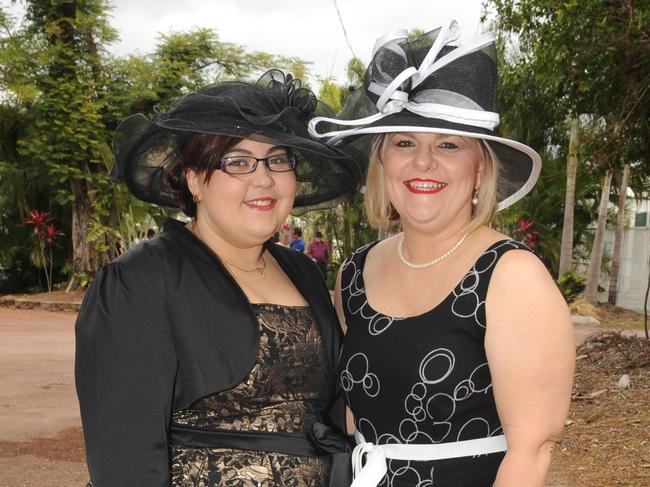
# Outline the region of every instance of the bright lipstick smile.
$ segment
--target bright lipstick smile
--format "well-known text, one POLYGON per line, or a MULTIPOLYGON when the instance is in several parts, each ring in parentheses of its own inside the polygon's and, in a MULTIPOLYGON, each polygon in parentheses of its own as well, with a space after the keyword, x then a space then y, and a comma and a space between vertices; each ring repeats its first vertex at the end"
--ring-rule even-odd
POLYGON ((443 190, 448 184, 446 183, 430 179, 414 178, 403 182, 406 188, 411 192, 417 194, 432 194, 437 193, 443 190))
POLYGON ((276 205, 276 200, 271 198, 258 198, 260 199, 255 199, 244 201, 244 204, 250 208, 255 210, 266 211, 271 210, 276 205))

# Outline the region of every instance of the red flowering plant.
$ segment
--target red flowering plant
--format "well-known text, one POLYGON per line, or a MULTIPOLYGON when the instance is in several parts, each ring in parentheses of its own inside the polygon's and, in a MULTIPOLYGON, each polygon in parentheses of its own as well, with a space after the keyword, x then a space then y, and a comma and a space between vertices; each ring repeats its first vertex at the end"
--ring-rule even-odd
POLYGON ((30 225, 34 226, 34 233, 37 234, 44 228, 51 218, 50 213, 37 211, 30 211, 30 217, 26 219, 24 223, 30 225))
POLYGON ((52 292, 52 279, 53 265, 52 248, 57 238, 66 235, 59 231, 51 221, 51 213, 38 211, 31 211, 29 216, 23 224, 32 226, 33 230, 38 242, 38 255, 32 260, 43 268, 45 275, 47 284, 48 292, 52 292))
POLYGON ((533 250, 536 250, 539 240, 540 234, 538 231, 530 229, 535 225, 533 219, 526 219, 525 217, 521 217, 518 221, 518 225, 515 231, 518 238, 521 242, 525 244, 533 250))

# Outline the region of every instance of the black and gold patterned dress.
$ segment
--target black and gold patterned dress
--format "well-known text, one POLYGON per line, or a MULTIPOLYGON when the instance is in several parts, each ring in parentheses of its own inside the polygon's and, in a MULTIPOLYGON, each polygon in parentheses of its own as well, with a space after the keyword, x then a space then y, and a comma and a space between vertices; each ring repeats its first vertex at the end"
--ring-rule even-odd
MULTIPOLYGON (((173 412, 172 421, 174 425, 224 431, 273 432, 307 432, 315 422, 321 422, 323 412, 332 399, 335 388, 327 354, 309 307, 268 304, 252 304, 260 327, 260 344, 257 360, 246 380, 230 390, 222 391, 201 399, 188 408, 173 412)), ((218 448, 202 448, 171 445, 172 487, 269 487, 274 486, 297 487, 322 487, 328 486, 330 463, 329 457, 309 457, 259 451, 218 448)))

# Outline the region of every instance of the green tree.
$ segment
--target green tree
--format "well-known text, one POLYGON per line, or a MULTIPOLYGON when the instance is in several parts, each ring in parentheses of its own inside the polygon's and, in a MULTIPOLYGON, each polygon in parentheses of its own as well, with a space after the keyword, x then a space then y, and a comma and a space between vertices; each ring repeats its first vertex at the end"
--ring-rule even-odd
MULTIPOLYGON (((29 208, 50 211, 60 222, 59 213, 66 213, 70 229, 63 225, 63 231, 72 237, 72 276, 89 276, 117 253, 117 242, 133 232, 139 221, 162 220, 163 211, 139 203, 121 187, 108 182, 106 175, 113 162, 110 147, 112 133, 121 119, 135 112, 151 114, 155 106, 165 107, 174 99, 203 85, 226 79, 251 79, 273 66, 307 75, 308 64, 297 58, 247 51, 241 46, 220 41, 216 33, 208 29, 162 35, 155 51, 151 55, 114 58, 105 50, 116 37, 108 22, 109 6, 104 0, 25 0, 26 18, 18 27, 0 8, 0 87, 2 91, 0 165, 3 185, 10 185, 22 215, 0 215, 0 228, 11 227, 11 218, 23 217, 29 208), (27 181, 40 181, 40 188, 27 181)), ((5 192, 0 198, 0 205, 9 200, 5 192)))
MULTIPOLYGON (((373 240, 377 237, 375 230, 370 227, 364 215, 362 194, 356 194, 351 198, 342 202, 336 209, 330 210, 321 217, 322 221, 326 222, 328 233, 332 235, 337 244, 338 256, 339 261, 351 254, 353 250, 373 240)), ((319 99, 327 105, 340 116, 346 100, 351 91, 362 88, 363 78, 365 66, 358 58, 352 58, 347 64, 347 86, 338 85, 330 78, 321 79, 319 99)))
MULTIPOLYGON (((498 16, 497 24, 506 37, 520 46, 523 62, 528 63, 538 79, 540 92, 555 92, 558 108, 567 120, 587 119, 590 123, 603 124, 605 129, 597 132, 610 134, 609 145, 598 144, 590 146, 583 143, 577 152, 605 176, 623 167, 631 147, 648 138, 647 108, 650 103, 650 44, 646 38, 650 27, 650 10, 646 2, 575 0, 560 3, 549 0, 492 0, 492 4, 498 16)), ((595 301, 602 250, 594 247, 586 291, 589 300, 595 301)), ((571 212, 570 200, 574 160, 570 160, 567 183, 567 203, 564 212, 571 212)), ((608 177, 602 177, 602 201, 609 201, 608 177)), ((567 215, 565 226, 572 227, 572 215, 567 215)), ((598 222, 602 226, 606 220, 601 212, 598 222)), ((565 236, 573 235, 572 228, 565 228, 565 236)), ((600 247, 599 239, 595 239, 595 247, 600 247)), ((598 227, 595 234, 603 233, 598 227)), ((563 249, 569 248, 565 241, 563 249)), ((601 205, 602 212, 607 206, 601 205)), ((563 257, 563 269, 566 261, 563 257)))
POLYGON ((72 265, 75 272, 88 272, 96 269, 107 260, 107 254, 95 251, 85 243, 86 232, 93 218, 93 213, 104 209, 103 195, 107 193, 108 183, 103 175, 108 162, 106 158, 106 142, 108 135, 102 122, 103 96, 105 89, 102 60, 102 47, 116 38, 108 23, 108 7, 104 1, 32 1, 25 2, 26 22, 22 31, 12 39, 8 55, 13 54, 13 58, 2 57, 6 67, 5 82, 28 107, 34 119, 18 143, 18 153, 22 159, 28 159, 46 168, 49 182, 55 190, 54 195, 58 204, 71 207, 72 265), (30 87, 13 90, 21 85, 30 87))

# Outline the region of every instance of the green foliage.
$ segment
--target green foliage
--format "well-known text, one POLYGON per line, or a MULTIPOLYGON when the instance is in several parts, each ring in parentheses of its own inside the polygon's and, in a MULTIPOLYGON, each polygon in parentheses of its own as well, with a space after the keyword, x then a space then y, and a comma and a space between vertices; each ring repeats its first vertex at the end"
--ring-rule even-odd
MULTIPOLYGON (((539 180, 531 192, 516 204, 498 213, 494 225, 501 231, 509 235, 516 235, 518 218, 523 217, 534 221, 534 228, 540 235, 536 252, 553 274, 557 275, 559 260, 561 235, 563 223, 564 202, 566 179, 565 155, 561 152, 555 155, 542 152, 544 162, 539 180)), ((597 174, 589 171, 580 171, 577 177, 574 220, 574 241, 579 247, 577 252, 585 252, 593 231, 592 224, 597 215, 597 205, 600 188, 597 174)))
POLYGON ((342 262, 341 260, 333 260, 328 267, 326 281, 328 289, 333 290, 335 289, 337 276, 342 262))
POLYGON ((155 221, 160 229, 165 211, 135 200, 123 187, 110 183, 106 176, 112 164, 111 137, 120 120, 133 113, 151 114, 155 106, 164 107, 183 94, 210 83, 227 79, 253 79, 269 68, 285 69, 304 79, 308 74, 309 64, 298 58, 248 51, 242 46, 221 41, 212 29, 199 29, 188 32, 173 32, 161 35, 156 49, 151 55, 114 58, 105 49, 117 37, 109 22, 110 7, 105 0, 25 0, 26 18, 20 25, 0 10, 0 117, 0 234, 13 236, 0 244, 0 267, 20 270, 30 281, 14 280, 21 289, 37 286, 38 275, 29 270, 29 236, 15 231, 15 222, 24 220, 28 208, 40 208, 53 214, 67 235, 82 234, 83 246, 54 249, 54 275, 68 275, 82 285, 100 265, 134 242, 139 223, 155 221), (63 268, 71 249, 73 257, 72 270, 63 268))
POLYGON ((71 287, 74 289, 85 289, 89 286, 92 281, 92 277, 87 273, 82 271, 78 272, 72 274, 71 279, 71 287))
POLYGON ((158 101, 163 106, 180 95, 197 89, 207 84, 225 80, 238 79, 250 79, 269 69, 277 68, 292 72, 298 79, 307 79, 309 64, 298 58, 276 55, 264 52, 249 52, 241 45, 221 41, 213 29, 201 28, 190 32, 175 32, 161 35, 155 52, 148 58, 158 101))
MULTIPOLYGON (((523 74, 519 86, 532 86, 519 94, 529 105, 532 98, 537 98, 544 113, 544 104, 550 104, 555 112, 565 117, 587 114, 592 121, 602 124, 599 136, 592 139, 596 144, 585 145, 591 149, 587 155, 601 166, 614 167, 633 158, 648 159, 648 148, 650 93, 650 50, 647 38, 650 27, 650 10, 645 2, 605 2, 597 0, 558 2, 550 0, 491 0, 491 4, 498 15, 497 26, 501 32, 514 67, 523 74)), ((517 93, 514 89, 510 100, 516 102, 517 93)))
POLYGON ((350 59, 347 65, 346 71, 348 79, 349 84, 352 86, 361 86, 364 81, 365 72, 366 68, 362 60, 356 57, 350 59))
POLYGON ((421 28, 414 28, 408 32, 408 36, 407 37, 409 41, 412 41, 420 37, 426 33, 426 31, 421 28))
MULTIPOLYGON (((539 253, 551 270, 557 274, 560 241, 564 215, 564 197, 566 172, 562 161, 566 160, 568 119, 580 120, 581 138, 578 156, 579 164, 573 230, 574 261, 587 262, 593 243, 593 223, 597 216, 601 176, 609 169, 617 176, 624 164, 633 163, 630 184, 637 191, 647 187, 650 174, 650 52, 646 38, 650 28, 650 11, 646 2, 604 2, 596 0, 557 2, 549 0, 493 0, 488 3, 496 13, 501 55, 507 62, 500 65, 500 105, 502 109, 501 131, 545 154, 541 178, 534 191, 521 202, 499 216, 499 222, 507 228, 521 215, 532 218, 541 234, 539 253)), ((603 259, 603 271, 608 272, 607 259, 603 259)))
POLYGON ((584 290, 586 285, 586 279, 583 277, 578 275, 571 271, 569 271, 561 275, 556 281, 559 289, 568 304, 573 303, 584 290))
POLYGON ((320 101, 326 104, 336 113, 340 111, 342 107, 343 96, 342 94, 344 90, 333 82, 332 77, 320 79, 320 86, 319 97, 320 101))

